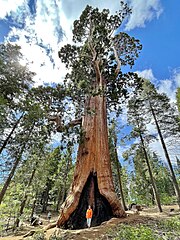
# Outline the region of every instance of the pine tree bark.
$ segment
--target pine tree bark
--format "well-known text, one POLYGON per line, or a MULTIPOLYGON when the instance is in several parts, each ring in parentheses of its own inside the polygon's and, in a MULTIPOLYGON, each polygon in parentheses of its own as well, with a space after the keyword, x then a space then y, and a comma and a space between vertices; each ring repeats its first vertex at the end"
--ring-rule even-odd
POLYGON ((67 161, 66 168, 63 178, 64 179, 64 183, 61 189, 61 202, 60 200, 58 204, 58 208, 59 210, 59 206, 65 201, 67 194, 67 187, 68 173, 70 169, 71 163, 72 165, 72 160, 70 156, 67 161))
POLYGON ((10 139, 16 128, 23 116, 23 113, 20 117, 15 123, 13 127, 7 137, 3 143, 2 147, 0 149, 0 154, 1 154, 3 150, 4 150, 10 139))
MULTIPOLYGON (((31 185, 32 182, 36 171, 36 167, 35 167, 32 172, 31 175, 31 176, 25 190, 23 200, 22 199, 21 203, 18 216, 16 220, 14 226, 15 224, 15 228, 19 226, 20 218, 22 214, 23 214, 27 199, 28 199, 28 195, 27 191, 31 185)), ((34 165, 37 166, 37 163, 34 165)))
POLYGON ((115 135, 114 137, 115 153, 115 157, 116 165, 118 176, 119 186, 121 197, 121 202, 124 210, 127 210, 126 203, 125 205, 125 200, 123 191, 122 184, 120 169, 120 164, 118 159, 117 148, 117 138, 115 135))
POLYGON ((52 182, 49 178, 47 181, 45 190, 43 192, 41 200, 42 208, 42 213, 46 213, 48 204, 49 196, 49 191, 51 190, 51 186, 52 182))
POLYGON ((91 205, 93 209, 93 214, 92 225, 97 225, 104 221, 109 219, 114 216, 117 217, 125 217, 126 215, 115 193, 113 184, 110 160, 108 141, 107 121, 106 102, 105 97, 99 95, 94 97, 90 97, 86 100, 85 107, 85 115, 82 123, 83 137, 82 142, 79 146, 77 160, 74 175, 73 182, 68 195, 60 210, 60 215, 56 225, 59 227, 74 228, 74 229, 86 227, 86 222, 85 215, 88 205, 91 205))
POLYGON ((37 199, 38 193, 37 191, 35 197, 33 201, 31 213, 30 218, 30 220, 33 216, 35 211, 37 199))
POLYGON ((20 152, 16 159, 10 172, 6 180, 0 193, 0 205, 6 192, 8 187, 9 187, 11 180, 13 177, 19 163, 21 161, 22 155, 24 151, 28 140, 30 135, 31 134, 34 127, 34 124, 33 124, 28 134, 26 139, 23 144, 20 152))
POLYGON ((62 188, 61 186, 58 190, 58 194, 56 208, 57 213, 58 212, 61 204, 63 203, 62 198, 62 188))
POLYGON ((156 117, 156 115, 153 108, 151 104, 151 102, 149 102, 151 112, 154 119, 155 123, 160 139, 164 152, 166 159, 167 160, 170 171, 173 184, 177 199, 177 202, 180 210, 180 189, 178 185, 178 184, 174 171, 170 158, 169 153, 168 153, 166 145, 163 137, 162 134, 158 121, 156 117))

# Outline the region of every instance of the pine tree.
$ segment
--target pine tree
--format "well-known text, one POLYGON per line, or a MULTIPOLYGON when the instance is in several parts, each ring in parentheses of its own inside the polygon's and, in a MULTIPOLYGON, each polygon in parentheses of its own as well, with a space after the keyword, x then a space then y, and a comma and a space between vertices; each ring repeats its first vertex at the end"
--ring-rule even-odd
POLYGON ((146 145, 147 137, 149 138, 151 136, 147 136, 147 131, 145 125, 142 106, 141 101, 136 100, 138 99, 132 99, 134 100, 129 100, 128 109, 128 114, 127 112, 128 118, 128 123, 133 126, 133 128, 131 134, 132 137, 138 137, 140 141, 141 145, 140 149, 141 149, 144 155, 144 158, 147 168, 150 178, 154 195, 159 211, 162 212, 162 208, 161 206, 159 194, 157 188, 153 175, 152 171, 152 167, 151 167, 148 154, 146 145))
POLYGON ((119 162, 117 150, 117 139, 118 141, 116 129, 117 127, 114 121, 112 121, 111 126, 109 128, 109 139, 110 151, 110 155, 112 163, 112 167, 114 167, 116 171, 116 175, 117 175, 116 179, 118 182, 118 187, 120 194, 121 202, 124 210, 126 211, 127 209, 125 201, 124 191, 123 191, 122 174, 122 167, 120 162, 119 162))
POLYGON ((163 148, 166 159, 168 163, 169 168, 171 175, 172 180, 177 198, 177 201, 180 208, 180 190, 174 171, 165 141, 165 137, 173 137, 174 135, 178 137, 179 133, 178 128, 179 130, 179 127, 176 121, 176 118, 174 109, 170 106, 169 101, 169 100, 165 94, 158 94, 155 89, 153 85, 150 84, 145 82, 146 83, 145 90, 145 96, 149 105, 149 109, 151 114, 153 117, 156 128, 163 148))
POLYGON ((137 102, 141 105, 141 107, 140 111, 143 111, 144 115, 147 118, 146 123, 148 123, 149 119, 153 118, 153 122, 152 122, 156 127, 158 136, 159 136, 166 159, 168 163, 169 168, 171 175, 172 181, 175 191, 177 198, 178 205, 180 206, 180 191, 174 171, 166 144, 165 139, 170 138, 179 138, 179 126, 177 123, 177 115, 175 110, 170 104, 168 97, 164 94, 159 94, 153 84, 151 84, 148 80, 144 80, 143 86, 142 88, 143 90, 138 92, 137 94, 136 101, 137 102))

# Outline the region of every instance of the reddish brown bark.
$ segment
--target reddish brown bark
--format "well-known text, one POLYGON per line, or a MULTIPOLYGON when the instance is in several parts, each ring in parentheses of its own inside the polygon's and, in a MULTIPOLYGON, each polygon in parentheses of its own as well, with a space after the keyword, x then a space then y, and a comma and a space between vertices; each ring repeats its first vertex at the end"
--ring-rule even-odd
POLYGON ((81 143, 79 147, 76 165, 73 182, 70 191, 66 200, 63 204, 60 210, 60 215, 57 224, 58 227, 65 226, 75 228, 85 227, 85 211, 89 204, 91 205, 94 211, 93 218, 96 226, 97 225, 113 216, 120 217, 125 217, 126 215, 115 193, 113 184, 109 153, 108 138, 107 123, 106 102, 104 97, 100 95, 87 99, 85 109, 89 109, 91 113, 86 112, 82 124, 82 128, 84 132, 83 142, 81 143), (77 225, 69 226, 68 221, 74 224, 78 218, 83 219, 77 225), (70 221, 71 217, 73 221, 70 221))

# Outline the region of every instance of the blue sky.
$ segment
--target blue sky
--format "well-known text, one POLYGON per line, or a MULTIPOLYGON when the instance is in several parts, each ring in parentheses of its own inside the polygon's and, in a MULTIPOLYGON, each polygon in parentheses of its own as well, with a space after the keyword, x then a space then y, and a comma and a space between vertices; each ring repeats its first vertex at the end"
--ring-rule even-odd
POLYGON ((163 11, 158 20, 154 19, 149 23, 147 24, 145 28, 136 28, 130 31, 130 33, 140 39, 143 45, 143 50, 136 64, 135 68, 139 70, 149 69, 148 68, 152 69, 154 74, 156 78, 160 80, 168 78, 172 75, 173 69, 179 68, 180 62, 178 56, 180 56, 180 29, 178 26, 180 22, 180 1, 176 0, 172 1, 165 0, 161 2, 163 9, 163 11))
MULTIPOLYGON (((80 16, 81 12, 87 4, 101 8, 109 8, 112 13, 119 8, 119 0, 51 0, 47 1, 41 0, 0 0, 0 42, 7 41, 16 41, 22 48, 24 56, 22 63, 29 62, 29 68, 37 74, 35 78, 36 86, 45 82, 61 82, 66 73, 66 69, 60 61, 58 57, 58 51, 61 46, 67 42, 71 43, 71 29, 73 21, 80 16)), ((132 9, 132 14, 124 26, 124 30, 133 36, 139 39, 143 45, 143 49, 133 68, 139 75, 149 79, 159 86, 159 92, 165 92, 174 102, 176 89, 180 84, 180 29, 179 25, 180 21, 180 0, 126 0, 132 9)), ((156 143, 153 147, 159 151, 162 151, 161 146, 156 143)), ((154 131, 153 127, 150 127, 149 131, 154 131)), ((121 152, 121 147, 118 152, 121 152)))

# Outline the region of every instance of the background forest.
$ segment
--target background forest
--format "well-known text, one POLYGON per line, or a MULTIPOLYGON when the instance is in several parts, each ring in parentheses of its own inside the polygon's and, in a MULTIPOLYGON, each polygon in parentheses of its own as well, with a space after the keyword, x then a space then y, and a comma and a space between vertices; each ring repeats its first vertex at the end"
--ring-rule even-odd
MULTIPOLYGON (((68 25, 69 1, 61 5, 61 1, 51 1, 51 6, 45 4, 40 1, 24 1, 16 13, 11 10, 4 15, 0 14, 0 18, 11 16, 12 22, 22 27, 12 27, 6 39, 0 43, 0 236, 6 235, 10 232, 18 230, 25 224, 30 225, 30 221, 35 214, 46 218, 49 210, 54 218, 60 213, 58 228, 68 221, 67 228, 76 222, 75 229, 84 228, 86 222, 81 214, 86 209, 88 196, 96 208, 96 222, 93 226, 99 225, 113 216, 120 216, 120 210, 124 215, 130 204, 137 203, 144 207, 155 207, 158 212, 164 211, 164 205, 177 205, 180 209, 180 90, 178 86, 179 72, 177 65, 171 65, 174 69, 174 78, 169 89, 176 89, 176 97, 169 96, 162 91, 160 84, 150 70, 138 71, 132 68, 143 52, 143 45, 139 36, 129 31, 138 26, 144 26, 145 22, 159 17, 163 11, 159 1, 148 1, 146 12, 140 6, 136 6, 134 1, 126 1, 117 6, 121 8, 112 15, 109 9, 100 10, 87 5, 78 20, 74 21, 73 27, 68 25), (62 10, 67 14, 64 18, 67 35, 59 21, 62 10), (142 22, 141 15, 136 13, 137 9, 147 16, 151 16, 142 22), (122 208, 115 196, 112 184, 112 176, 116 194, 122 204, 122 208), (72 41, 64 45, 64 40, 72 35, 72 41), (71 195, 68 202, 62 205, 71 189, 71 195), (54 34, 51 40, 47 36, 50 32, 54 34), (72 34, 68 34, 68 27, 72 30, 72 34), (109 213, 106 217, 106 207, 109 213), (108 127, 106 132, 106 119, 108 127), (130 9, 127 2, 131 3, 130 9), (28 61, 29 51, 31 56, 28 61), (79 211, 83 220, 81 221, 79 211), (83 206, 82 211, 79 205, 83 206)), ((156 52, 155 47, 148 51, 148 47, 144 47, 147 55, 151 56, 150 51, 156 52)), ((173 222, 174 218, 170 224, 178 229, 179 219, 173 222)), ((160 61, 155 63, 160 73, 162 60, 156 57, 160 61)), ((148 234, 144 226, 136 228, 134 232, 141 230, 148 234)), ((76 14, 82 8, 79 3, 76 14)), ((147 64, 139 62, 142 68, 147 64)), ((157 35, 161 32, 155 29, 157 35)), ((171 50, 171 57, 175 60, 171 50)), ((151 38, 151 44, 153 39, 155 33, 151 38)), ((162 47, 163 53, 167 51, 162 47)), ((177 44, 171 44, 173 48, 177 44)))
MULTIPOLYGON (((20 65, 22 55, 19 46, 8 44, 0 44, 0 142, 1 146, 0 151, 0 184, 1 188, 0 197, 0 230, 18 227, 21 221, 28 220, 34 214, 41 214, 50 211, 57 212, 66 197, 72 178, 76 157, 77 145, 81 138, 82 133, 78 127, 72 130, 67 123, 73 116, 77 116, 81 110, 81 104, 73 106, 73 99, 70 95, 68 86, 57 84, 45 86, 33 87, 33 78, 35 74, 29 71, 27 66, 20 65), (51 121, 55 112, 61 113, 64 125, 60 133, 56 133, 57 126, 51 121), (54 137, 58 138, 59 144, 54 144, 54 137)), ((109 112, 108 124, 109 128, 109 143, 114 184, 117 194, 121 200, 124 208, 133 202, 150 206, 157 204, 161 212, 161 204, 179 203, 180 164, 178 152, 179 144, 179 134, 180 120, 179 116, 180 106, 180 89, 177 88, 176 103, 171 104, 168 96, 159 93, 157 88, 147 79, 142 79, 142 88, 124 99, 118 112, 114 108, 114 113, 109 112), (152 151, 149 144, 160 139, 166 159, 162 159, 158 152, 152 151), (123 152, 123 159, 119 159, 118 149, 120 145, 129 145, 128 151, 123 152), (157 130, 154 136, 148 130, 149 125, 154 125, 157 130), (175 153, 177 162, 172 165, 170 151, 175 153), (125 117, 125 113, 128 121, 122 121, 125 117)), ((77 88, 79 92, 83 87, 84 82, 79 81, 77 88)))

